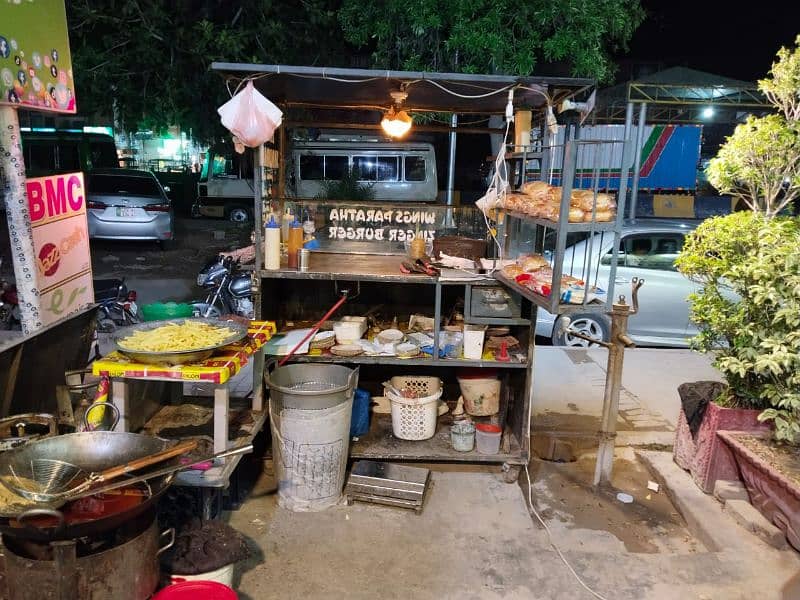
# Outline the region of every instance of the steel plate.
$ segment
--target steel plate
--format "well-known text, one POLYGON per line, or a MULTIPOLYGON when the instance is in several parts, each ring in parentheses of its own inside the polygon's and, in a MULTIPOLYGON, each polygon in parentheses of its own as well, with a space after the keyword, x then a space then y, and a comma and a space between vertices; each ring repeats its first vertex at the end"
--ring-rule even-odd
POLYGON ((139 362, 152 363, 182 364, 202 361, 212 355, 215 350, 232 343, 239 341, 247 336, 247 327, 237 322, 218 319, 192 318, 179 318, 166 320, 146 322, 130 326, 116 333, 112 338, 117 350, 128 357, 139 362), (137 331, 149 331, 168 324, 182 324, 190 321, 198 321, 230 329, 234 332, 218 344, 189 350, 177 348, 173 351, 163 352, 155 352, 127 349, 122 341, 137 331))

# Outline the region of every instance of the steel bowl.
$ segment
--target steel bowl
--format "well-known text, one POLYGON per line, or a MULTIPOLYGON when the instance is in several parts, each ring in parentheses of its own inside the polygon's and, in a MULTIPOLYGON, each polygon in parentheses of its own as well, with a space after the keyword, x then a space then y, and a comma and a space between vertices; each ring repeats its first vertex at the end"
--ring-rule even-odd
POLYGON ((165 363, 175 365, 202 361, 211 356, 215 350, 232 343, 239 341, 247 336, 247 327, 237 322, 218 319, 194 318, 179 318, 159 321, 146 322, 130 326, 114 334, 112 338, 117 350, 129 358, 136 361, 151 364, 165 363), (219 343, 211 346, 190 349, 180 348, 165 352, 156 352, 137 350, 125 347, 124 340, 137 331, 149 331, 168 324, 181 324, 190 321, 197 321, 230 329, 234 332, 219 343))

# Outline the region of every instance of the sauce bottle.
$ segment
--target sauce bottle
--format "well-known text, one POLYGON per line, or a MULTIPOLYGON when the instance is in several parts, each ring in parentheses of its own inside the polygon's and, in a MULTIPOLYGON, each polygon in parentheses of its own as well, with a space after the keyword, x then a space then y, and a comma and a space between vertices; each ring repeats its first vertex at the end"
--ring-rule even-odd
POLYGON ((298 251, 303 247, 303 230, 301 224, 296 220, 289 226, 288 237, 288 267, 291 269, 298 269, 298 251))
POLYGON ((271 270, 276 270, 280 268, 280 239, 281 235, 280 226, 275 220, 274 215, 272 215, 269 222, 265 225, 264 240, 264 269, 271 270))

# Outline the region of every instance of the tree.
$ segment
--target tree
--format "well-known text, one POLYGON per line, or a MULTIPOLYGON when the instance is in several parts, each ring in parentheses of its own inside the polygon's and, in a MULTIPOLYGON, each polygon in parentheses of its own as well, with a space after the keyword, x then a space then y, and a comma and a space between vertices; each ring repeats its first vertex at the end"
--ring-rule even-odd
POLYGON ((229 97, 222 78, 209 70, 212 61, 276 63, 332 64, 343 60, 345 46, 337 30, 336 9, 339 3, 333 0, 307 0, 297 3, 286 0, 243 0, 239 2, 220 0, 66 0, 78 104, 81 114, 113 116, 127 131, 141 128, 159 131, 171 125, 178 125, 199 140, 209 141, 221 132, 215 109, 229 97))
POLYGON ((710 161, 707 171, 709 182, 721 192, 741 200, 752 210, 773 218, 791 202, 800 196, 800 82, 800 36, 798 36, 793 49, 782 48, 778 53, 778 60, 773 64, 769 77, 759 81, 759 88, 776 108, 777 113, 761 117, 749 117, 746 122, 737 126, 732 135, 728 137, 715 158, 710 161))
POLYGON ((573 75, 593 77, 604 82, 610 80, 615 69, 610 55, 612 51, 623 49, 645 16, 638 0, 439 0, 387 0, 383 2, 364 2, 360 0, 344 0, 339 16, 346 40, 358 47, 371 46, 374 66, 381 68, 530 75, 541 62, 568 62, 573 75))

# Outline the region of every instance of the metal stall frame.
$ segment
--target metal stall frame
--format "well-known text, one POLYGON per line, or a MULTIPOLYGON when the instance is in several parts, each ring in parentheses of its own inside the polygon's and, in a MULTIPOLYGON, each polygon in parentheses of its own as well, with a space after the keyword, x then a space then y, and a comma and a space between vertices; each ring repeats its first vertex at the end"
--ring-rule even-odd
MULTIPOLYGON (((392 285, 434 286, 434 346, 431 358, 357 357, 296 356, 292 360, 298 362, 335 362, 364 365, 395 365, 409 367, 492 367, 509 374, 525 372, 518 399, 506 398, 501 411, 511 409, 511 413, 502 415, 505 434, 498 454, 459 453, 453 450, 444 427, 430 440, 411 442, 396 439, 391 435, 391 419, 379 419, 370 432, 351 447, 350 457, 406 461, 427 461, 501 463, 507 482, 516 481, 521 468, 530 460, 530 419, 532 404, 536 302, 527 299, 521 318, 512 320, 514 325, 528 327, 528 343, 524 362, 503 363, 498 361, 439 358, 442 293, 448 286, 463 285, 468 298, 476 287, 506 284, 487 277, 479 281, 447 281, 441 278, 399 274, 397 257, 369 257, 350 255, 346 262, 315 255, 308 273, 286 268, 270 271, 261 269, 264 194, 263 183, 264 169, 259 167, 255 189, 256 269, 254 276, 256 315, 261 319, 263 302, 271 297, 266 290, 268 282, 299 280, 327 282, 336 286, 342 281, 357 286, 363 281, 392 285)), ((503 115, 513 96, 513 107, 541 111, 593 88, 594 81, 586 79, 389 71, 224 63, 214 63, 211 68, 230 81, 252 80, 257 88, 284 111, 292 108, 382 111, 390 106, 390 90, 400 88, 409 94, 404 106, 416 112, 447 112, 452 114, 503 115)), ((277 198, 282 212, 285 199, 285 157, 281 156, 277 198)), ((449 131, 452 149, 457 120, 452 118, 450 127, 423 125, 419 130, 449 131)), ((287 150, 286 123, 278 131, 278 149, 282 156, 287 150)), ((347 122, 335 125, 341 129, 371 129, 371 124, 347 122)), ((262 152, 257 152, 257 164, 263 166, 262 152)), ((452 174, 454 155, 451 151, 449 168, 452 174)), ((328 118, 324 126, 333 125, 328 118)), ((506 320, 494 319, 501 324, 506 320)))

